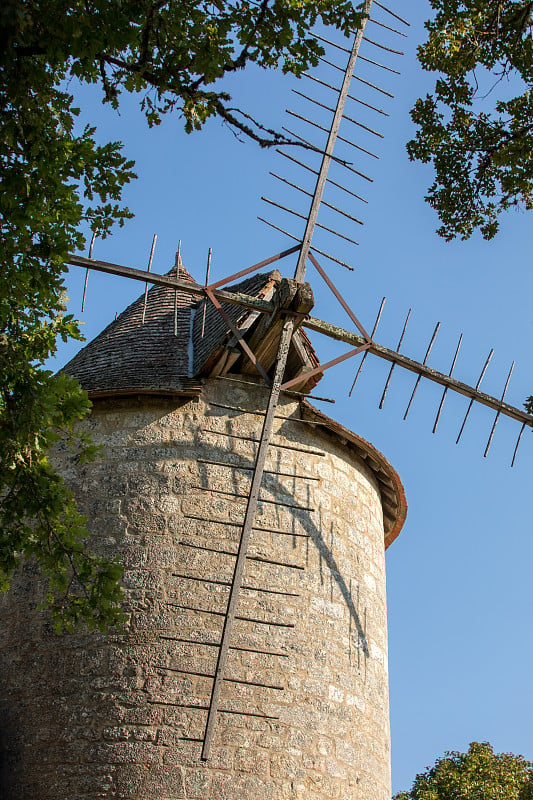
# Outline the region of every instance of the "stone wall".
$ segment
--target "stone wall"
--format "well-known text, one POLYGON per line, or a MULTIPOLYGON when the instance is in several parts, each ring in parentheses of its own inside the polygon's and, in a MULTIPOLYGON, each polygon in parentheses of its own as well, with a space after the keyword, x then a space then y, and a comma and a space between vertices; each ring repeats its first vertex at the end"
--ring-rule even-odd
POLYGON ((279 407, 257 521, 253 535, 237 614, 232 644, 211 756, 203 763, 200 751, 223 616, 245 502, 258 437, 265 399, 260 389, 220 379, 206 384, 202 398, 182 402, 151 399, 100 401, 83 425, 105 449, 104 458, 80 468, 59 452, 63 472, 76 491, 99 550, 122 556, 130 621, 126 630, 114 634, 54 636, 37 606, 41 589, 30 567, 0 603, 1 749, 0 795, 7 800, 94 800, 99 797, 133 800, 304 800, 390 800, 386 613, 383 534, 380 497, 374 478, 353 452, 334 435, 299 421, 299 404, 285 399, 279 407))

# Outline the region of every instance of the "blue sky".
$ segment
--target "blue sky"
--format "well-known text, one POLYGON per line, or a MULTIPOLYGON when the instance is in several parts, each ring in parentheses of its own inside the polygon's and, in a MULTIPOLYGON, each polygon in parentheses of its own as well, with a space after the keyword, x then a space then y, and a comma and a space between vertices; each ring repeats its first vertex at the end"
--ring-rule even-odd
MULTIPOLYGON (((324 405, 324 410, 376 445, 387 456, 404 481, 410 511, 403 532, 387 554, 390 645, 390 677, 394 791, 409 788, 415 775, 447 750, 464 750, 472 740, 489 740, 497 750, 520 753, 533 760, 531 679, 533 655, 531 628, 533 546, 528 501, 533 466, 531 432, 525 431, 515 468, 509 467, 518 430, 516 423, 501 418, 488 458, 482 457, 494 414, 483 408, 475 408, 458 447, 454 442, 468 402, 449 393, 437 434, 431 432, 442 391, 435 385, 421 384, 406 422, 401 421, 415 378, 396 369, 383 411, 377 408, 389 365, 368 357, 352 398, 347 397, 358 363, 350 361, 325 376, 318 394, 336 398, 336 406, 324 405)), ((533 330, 530 215, 514 211, 503 218, 499 238, 487 244, 478 235, 468 242, 443 242, 434 233, 438 221, 422 199, 432 176, 427 168, 408 163, 404 145, 412 133, 408 110, 431 83, 415 62, 416 45, 422 38, 427 3, 405 0, 397 10, 412 23, 407 40, 372 31, 372 37, 405 51, 405 56, 383 55, 366 43, 361 53, 401 70, 402 76, 383 75, 370 65, 359 66, 357 73, 388 88, 395 100, 357 86, 357 94, 371 102, 378 100, 390 118, 351 107, 362 123, 380 128, 386 138, 362 137, 343 122, 342 134, 374 148, 380 160, 352 151, 352 165, 374 177, 374 182, 350 180, 350 188, 368 198, 368 204, 342 200, 342 209, 366 222, 363 227, 350 223, 340 229, 360 242, 358 248, 324 234, 317 245, 354 265, 354 273, 323 260, 325 267, 363 323, 370 329, 383 296, 388 297, 376 341, 395 348, 409 307, 413 310, 402 352, 421 361, 437 320, 442 324, 429 364, 448 372, 460 332, 464 332, 464 342, 454 375, 465 382, 475 383, 491 346, 496 352, 482 387, 491 394, 500 395, 512 360, 517 363, 506 399, 519 407, 533 390, 530 348, 533 330)), ((95 244, 94 257, 140 268, 146 267, 153 234, 158 234, 153 270, 164 273, 172 265, 179 238, 185 265, 198 280, 204 280, 208 248, 213 247, 212 279, 220 278, 289 246, 290 240, 255 219, 259 214, 298 234, 300 223, 283 212, 272 213, 260 199, 263 194, 304 211, 306 200, 286 191, 268 174, 271 170, 303 184, 308 178, 275 153, 238 140, 220 122, 210 122, 201 132, 187 136, 178 117, 149 132, 131 97, 125 99, 120 116, 102 107, 95 92, 83 89, 78 92, 85 120, 97 125, 101 138, 124 140, 127 154, 136 160, 139 180, 126 190, 126 200, 137 216, 112 238, 95 244)), ((273 126, 286 125, 319 143, 311 128, 283 116, 287 105, 319 121, 319 116, 290 92, 291 86, 319 98, 311 83, 253 71, 236 76, 229 87, 238 103, 273 126)), ((143 289, 136 283, 91 273, 83 322, 86 336, 92 338, 143 289)), ((315 274, 308 272, 318 301, 314 314, 349 327, 349 322, 315 274)), ((73 268, 68 284, 71 310, 79 316, 84 273, 73 268)), ((343 349, 314 338, 322 361, 343 349)), ((69 359, 77 347, 68 344, 59 351, 57 366, 69 359)), ((375 18, 391 23, 380 10, 375 18)))

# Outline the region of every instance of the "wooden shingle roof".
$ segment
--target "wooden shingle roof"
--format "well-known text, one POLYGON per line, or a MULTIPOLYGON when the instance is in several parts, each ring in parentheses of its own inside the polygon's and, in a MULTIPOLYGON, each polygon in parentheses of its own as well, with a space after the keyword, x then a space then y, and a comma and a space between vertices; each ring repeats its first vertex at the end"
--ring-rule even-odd
MULTIPOLYGON (((235 347, 233 335, 227 323, 211 303, 170 287, 154 285, 147 293, 145 306, 144 293, 127 308, 94 339, 85 346, 62 370, 78 379, 91 398, 122 394, 153 393, 176 394, 199 387, 199 378, 211 374, 214 367, 218 365, 217 375, 236 364, 240 349, 235 347)), ((280 272, 274 271, 256 274, 228 288, 233 291, 270 300, 281 280, 280 272)), ((224 311, 235 327, 250 332, 258 322, 261 314, 235 305, 224 304, 224 311)), ((318 364, 307 337, 302 332, 298 334, 307 359, 305 366, 318 364)), ((177 264, 166 274, 197 284, 181 263, 178 270, 177 264)))

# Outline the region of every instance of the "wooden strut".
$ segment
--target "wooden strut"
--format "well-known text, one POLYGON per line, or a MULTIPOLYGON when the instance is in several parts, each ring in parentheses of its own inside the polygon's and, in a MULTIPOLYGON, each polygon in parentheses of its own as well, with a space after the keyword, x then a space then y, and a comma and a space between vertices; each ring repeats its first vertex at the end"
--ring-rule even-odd
MULTIPOLYGON (((533 427, 533 416, 513 406, 482 392, 477 388, 461 382, 426 365, 402 355, 398 350, 392 350, 373 341, 367 348, 370 353, 387 361, 394 366, 399 366, 449 389, 518 421, 529 427, 533 427)), ((165 286, 182 291, 200 299, 205 297, 205 287, 191 282, 107 262, 99 261, 70 254, 68 263, 74 265, 154 284, 165 286)), ((303 327, 339 341, 359 347, 369 343, 365 338, 331 323, 308 316, 303 322, 303 327)), ((211 292, 219 301, 272 315, 275 309, 275 303, 249 295, 216 289, 211 292)), ((307 422, 309 421, 288 418, 289 422, 307 422)), ((237 409, 243 411, 248 409, 237 409)))
POLYGON ((353 72, 373 0, 365 0, 361 28, 357 31, 344 76, 326 146, 316 183, 313 200, 311 205, 303 238, 295 274, 295 279, 302 282, 321 202, 327 178, 332 155, 341 122, 353 72))
MULTIPOLYGON (((247 551, 257 509, 260 489, 263 477, 268 449, 272 436, 275 414, 286 366, 291 341, 295 327, 295 318, 288 315, 282 327, 275 364, 275 369, 256 458, 233 577, 212 689, 201 757, 204 761, 208 759, 213 738, 227 658, 239 594, 242 583, 247 551)), ((341 121, 356 60, 373 0, 365 0, 363 11, 366 15, 356 35, 346 70, 318 176, 294 275, 295 282, 303 283, 312 240, 333 151, 341 121)), ((368 340, 362 347, 368 347, 368 340)))
POLYGON ((279 344, 274 375, 271 387, 249 493, 239 546, 225 618, 212 688, 201 757, 203 761, 208 759, 214 734, 217 711, 219 706, 224 674, 236 612, 237 603, 242 583, 248 547, 256 513, 268 449, 273 430, 275 411, 277 406, 294 326, 294 319, 289 317, 284 322, 279 344))

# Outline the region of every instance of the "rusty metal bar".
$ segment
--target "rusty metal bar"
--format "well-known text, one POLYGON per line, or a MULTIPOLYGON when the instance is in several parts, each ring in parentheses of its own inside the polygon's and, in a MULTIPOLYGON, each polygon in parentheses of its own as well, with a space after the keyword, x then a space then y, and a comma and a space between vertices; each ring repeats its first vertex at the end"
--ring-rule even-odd
POLYGON ((514 451, 513 456, 511 463, 511 467, 515 466, 514 465, 518 449, 522 436, 523 433, 527 423, 523 422, 521 427, 514 451))
MULTIPOLYGON (((290 623, 278 622, 240 615, 235 614, 234 619, 242 621, 251 622, 259 624, 270 625, 274 627, 293 628, 295 627, 295 623, 290 623)), ((166 605, 195 613, 200 613, 217 616, 226 616, 226 611, 220 611, 189 606, 167 601, 166 605)))
MULTIPOLYGON (((439 321, 435 328, 424 358, 423 365, 426 365, 428 359, 441 323, 439 321)), ((403 419, 405 420, 407 416, 420 382, 422 377, 422 373, 419 373, 411 396, 405 413, 403 419)))
MULTIPOLYGON (((87 268, 86 271, 84 283, 83 294, 81 308, 81 313, 84 313, 84 308, 86 296, 87 287, 89 274, 89 268, 87 268)), ((94 231, 91 240, 89 249, 88 258, 90 259, 92 258, 93 246, 98 232, 94 231)))
MULTIPOLYGON (((271 446, 291 450, 308 454, 308 455, 325 456, 325 452, 314 450, 278 443, 271 441, 271 446)), ((260 441, 258 438, 249 437, 227 432, 228 431, 217 431, 213 429, 200 429, 201 431, 226 436, 256 443, 260 441)))
POLYGON ((289 154, 284 152, 280 149, 277 149, 276 152, 286 158, 307 170, 315 175, 315 176, 319 174, 318 171, 301 161, 300 161, 289 154))
MULTIPOLYGON (((388 117, 390 116, 390 114, 379 108, 348 93, 347 97, 353 101, 358 103, 382 115, 388 117)), ((303 76, 308 78, 338 93, 338 89, 334 86, 308 73, 302 73, 303 76)))
MULTIPOLYGON (((396 364, 394 361, 391 365, 387 380, 384 389, 379 405, 379 409, 382 409, 384 402, 388 389, 394 368, 396 364)), ((407 326, 411 313, 411 309, 409 309, 403 328, 398 344, 397 349, 398 353, 399 352, 404 338, 407 326)))
MULTIPOLYGON (((378 86, 358 76, 352 75, 353 79, 375 90, 392 99, 394 99, 394 95, 378 86)), ((321 56, 320 61, 342 72, 344 70, 337 65, 321 56)))
POLYGON ((335 112, 329 132, 327 142, 315 188, 313 200, 311 204, 295 273, 295 279, 299 281, 303 280, 306 262, 309 255, 314 231, 317 221, 318 212, 320 207, 333 151, 338 135, 353 71, 366 25, 366 18, 370 11, 372 0, 364 0, 363 12, 366 16, 361 23, 361 29, 357 31, 352 49, 344 74, 342 86, 339 93, 335 112))
MULTIPOLYGON (((382 139, 385 137, 382 134, 350 117, 344 113, 343 118, 370 133, 382 139)), ((308 96, 296 89, 292 89, 293 93, 314 104, 330 112, 334 112, 334 109, 308 96)))
MULTIPOLYGON (((359 54, 358 57, 361 61, 374 65, 397 75, 401 74, 400 72, 380 63, 359 54)), ((315 33, 315 38, 336 48, 346 53, 350 53, 350 50, 327 39, 316 34, 315 33)), ((369 17, 369 21, 372 21, 369 17)))
MULTIPOLYGON (((313 246, 309 249, 339 264, 349 270, 354 272, 354 268, 341 260, 313 246)), ((263 218, 259 216, 257 218, 269 226, 283 233, 294 240, 298 240, 298 237, 295 236, 282 228, 263 218)))
MULTIPOLYGON (((208 251, 208 255, 206 271, 205 287, 206 290, 209 283, 209 277, 211 264, 212 252, 211 246, 208 251)), ((207 299, 204 299, 203 306, 203 311, 201 333, 201 338, 204 339, 205 327, 206 312, 207 304, 207 299)), ((216 301, 211 301, 215 304, 216 301)), ((220 313, 220 309, 218 309, 220 313)))
POLYGON ((302 373, 296 377, 282 385, 282 390, 286 390, 291 386, 300 383, 304 380, 312 377, 317 374, 322 373, 328 369, 368 349, 370 343, 366 343, 361 346, 353 349, 348 352, 313 369, 302 373))
MULTIPOLYGON (((372 340, 377 330, 382 314, 386 300, 386 297, 383 297, 378 312, 370 337, 372 340)), ((356 374, 353 381, 351 388, 349 392, 349 398, 352 394, 357 381, 362 371, 365 360, 368 354, 368 349, 363 355, 356 374)))
MULTIPOLYGON (((331 159, 348 170, 370 182, 374 182, 374 180, 365 174, 354 168, 351 164, 344 160, 336 158, 332 154, 331 159)), ((309 144, 307 140, 303 137, 284 126, 282 126, 282 130, 286 131, 288 133, 301 141, 306 144, 309 144)))
MULTIPOLYGON (((203 642, 192 639, 188 639, 181 637, 174 637, 161 634, 158 638, 165 640, 188 644, 212 647, 219 647, 219 642, 203 642)), ((270 655, 278 657, 286 658, 290 657, 287 654, 279 651, 271 651, 239 646, 230 646, 229 650, 234 650, 238 651, 256 653, 263 655, 270 655)))
MULTIPOLYGON (((376 159, 380 159, 378 155, 344 137, 337 134, 337 139, 353 147, 359 151, 376 159)), ((294 117, 311 125, 324 132, 328 133, 328 128, 325 127, 289 109, 286 109, 286 113, 294 117)))
POLYGON ((410 27, 410 23, 388 8, 377 0, 375 0, 375 5, 377 6, 396 19, 404 24, 408 27, 410 27))
MULTIPOLYGON (((296 216, 302 219, 307 219, 304 215, 292 209, 274 201, 262 195, 261 199, 267 203, 296 216)), ((358 242, 331 228, 322 224, 322 223, 315 222, 315 226, 327 231, 353 244, 359 246, 358 242)), ((362 224, 362 222, 358 221, 362 224)))
MULTIPOLYGON (((259 497, 258 502, 282 506, 296 510, 314 512, 315 508, 297 505, 293 505, 287 502, 259 497)), ((215 489, 211 487, 193 486, 189 488, 201 491, 209 491, 215 493, 242 499, 246 499, 247 495, 220 489, 215 489)), ((305 375, 308 373, 302 373, 305 375)), ((320 367, 318 369, 320 372, 320 367)))
MULTIPOLYGON (((487 358, 479 378, 474 389, 478 390, 481 383, 492 358, 494 353, 494 348, 492 348, 487 358)), ((473 406, 474 398, 471 399, 457 438, 455 443, 458 444, 462 434, 465 426, 472 407, 473 406)))
POLYGON ((290 248, 272 256, 234 274, 208 286, 211 291, 251 273, 282 259, 294 253, 299 250, 299 245, 290 248))
MULTIPOLYGON (((181 669, 176 667, 172 667, 157 665, 156 668, 160 670, 178 673, 188 675, 213 679, 213 675, 209 673, 181 669)), ((224 678, 225 681, 233 683, 250 685, 270 689, 283 691, 284 687, 280 685, 272 685, 232 678, 224 678)))
MULTIPOLYGON (((445 387, 442 395, 437 414, 432 431, 432 434, 436 432, 447 393, 449 387, 445 387)), ((462 342, 463 334, 461 333, 449 373, 450 378, 452 376, 462 342)))
MULTIPOLYGON (((148 263, 147 270, 148 274, 151 270, 152 263, 154 251, 157 239, 157 234, 154 234, 148 263)), ((144 300, 143 305, 142 322, 143 326, 145 322, 145 316, 147 304, 148 285, 148 281, 146 281, 145 286, 144 300)))
POLYGON ((370 17, 368 21, 380 27, 390 31, 399 35, 405 38, 408 38, 407 34, 389 26, 377 20, 370 17))
MULTIPOLYGON (((197 458, 197 463, 204 463, 219 466, 224 466, 232 469, 249 470, 255 469, 252 465, 236 464, 220 461, 215 461, 207 459, 197 458)), ((301 474, 288 473, 265 469, 264 474, 278 475, 277 476, 319 481, 319 477, 301 474)))
MULTIPOLYGON (((498 421, 501 414, 501 410, 498 410, 491 430, 484 454, 484 457, 487 457, 492 441, 496 427, 498 421)), ((508 386, 515 366, 515 362, 513 361, 510 368, 504 388, 501 398, 501 401, 503 401, 507 392, 508 386)))
POLYGON ((312 193, 282 177, 275 173, 270 170, 269 174, 284 183, 306 195, 312 197, 312 193))
POLYGON ((364 338, 367 342, 371 342, 372 338, 365 329, 346 302, 331 280, 322 268, 316 258, 311 253, 308 257, 336 298, 364 338))
POLYGON ((385 51, 402 56, 406 54, 404 52, 393 49, 381 44, 365 36, 363 40, 385 51))

